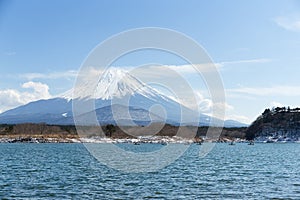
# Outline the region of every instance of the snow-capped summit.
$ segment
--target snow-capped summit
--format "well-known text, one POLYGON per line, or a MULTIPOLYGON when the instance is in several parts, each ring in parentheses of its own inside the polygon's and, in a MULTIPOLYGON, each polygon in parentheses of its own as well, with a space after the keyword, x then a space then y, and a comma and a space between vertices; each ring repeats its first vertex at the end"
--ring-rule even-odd
MULTIPOLYGON (((165 119, 160 118, 169 122, 179 122, 180 120, 181 105, 177 102, 169 98, 148 85, 144 83, 129 73, 121 69, 115 68, 111 68, 101 74, 98 81, 86 78, 79 81, 75 88, 73 88, 62 95, 52 99, 35 101, 30 103, 5 112, 0 115, 0 122, 11 123, 36 122, 44 122, 54 124, 71 124, 73 120, 73 115, 72 104, 80 105, 80 111, 76 112, 77 115, 91 112, 96 109, 104 108, 104 106, 106 111, 113 107, 114 104, 116 104, 128 107, 131 116, 127 116, 132 119, 139 119, 137 112, 130 112, 133 111, 139 111, 144 113, 143 117, 147 111, 149 115, 153 114, 159 116, 165 116, 165 119), (156 109, 155 111, 152 109, 156 104, 165 109, 156 109), (90 105, 91 100, 95 106, 84 106, 86 105, 90 105)), ((111 112, 102 112, 103 109, 98 114, 98 119, 112 119, 111 112)), ((124 116, 125 115, 117 115, 122 117, 122 121, 124 116)), ((100 123, 105 124, 103 120, 100 123)), ((140 122, 139 124, 144 124, 144 122, 140 122)), ((148 118, 144 117, 140 120, 148 118)))
MULTIPOLYGON (((203 118, 212 119, 209 117, 195 112, 187 108, 176 101, 166 96, 150 86, 144 83, 130 73, 118 68, 111 68, 103 73, 99 74, 99 80, 86 78, 79 81, 75 88, 68 91, 64 94, 55 98, 31 102, 25 105, 12 109, 0 114, 0 123, 12 124, 29 122, 38 123, 44 122, 50 124, 74 124, 74 112, 73 114, 74 103, 80 105, 91 105, 91 101, 94 106, 80 106, 80 112, 75 112, 77 117, 85 116, 88 113, 95 112, 97 116, 97 121, 102 124, 113 123, 121 120, 124 124, 134 119, 134 123, 141 125, 145 125, 149 123, 160 121, 176 125, 184 124, 203 125, 209 125, 209 120, 203 120, 203 118), (158 116, 152 119, 150 116, 158 116)), ((85 119, 83 123, 89 123, 85 119)))
POLYGON ((144 83, 137 78, 132 75, 128 72, 122 69, 113 67, 108 69, 100 75, 98 82, 94 80, 87 80, 79 84, 75 85, 75 87, 59 96, 68 100, 75 99, 88 99, 111 100, 114 98, 121 98, 127 95, 134 95, 138 94, 148 98, 155 98, 157 95, 166 100, 170 99, 158 91, 144 83))
POLYGON ((151 88, 126 71, 116 68, 111 68, 106 71, 103 74, 98 83, 96 87, 94 99, 101 99, 106 100, 116 98, 121 98, 127 95, 134 95, 136 92, 145 96, 151 96, 155 95, 155 91, 151 88))
POLYGON ((95 96, 96 99, 101 99, 105 100, 112 99, 115 97, 120 98, 126 95, 130 95, 134 94, 136 90, 143 86, 143 84, 134 77, 133 77, 128 73, 120 69, 112 68, 111 68, 106 71, 103 74, 99 81, 96 87, 95 96))

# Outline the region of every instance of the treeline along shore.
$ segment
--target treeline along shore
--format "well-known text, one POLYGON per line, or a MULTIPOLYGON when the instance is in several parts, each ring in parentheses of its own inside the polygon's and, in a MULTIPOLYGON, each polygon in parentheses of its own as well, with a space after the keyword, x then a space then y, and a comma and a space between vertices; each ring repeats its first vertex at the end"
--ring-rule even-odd
MULTIPOLYGON (((36 124, 34 123, 26 123, 22 124, 0 124, 0 142, 35 142, 39 143, 58 142, 66 142, 70 143, 75 142, 80 142, 84 141, 83 139, 104 137, 112 139, 132 139, 142 137, 147 137, 151 136, 158 137, 172 137, 181 138, 184 140, 190 140, 196 142, 202 141, 207 135, 207 131, 209 127, 199 127, 189 126, 181 127, 165 124, 156 134, 146 129, 148 127, 121 127, 110 124, 101 126, 101 132, 99 129, 100 127, 94 127, 90 126, 86 127, 82 127, 79 129, 85 129, 88 134, 84 134, 78 133, 76 127, 73 125, 51 125, 43 123, 36 124), (135 134, 127 134, 131 132, 135 134)), ((213 139, 223 142, 234 140, 238 138, 244 140, 246 135, 245 132, 247 128, 223 128, 220 137, 213 139)), ((219 127, 210 127, 210 131, 211 135, 218 135, 219 127)))
POLYGON ((79 142, 94 141, 85 139, 94 138, 98 139, 105 138, 112 140, 121 139, 150 138, 148 137, 159 139, 164 137, 169 138, 176 138, 176 141, 183 140, 187 140, 196 142, 211 141, 223 142, 237 140, 254 140, 258 142, 300 142, 300 108, 280 107, 270 109, 266 109, 249 127, 234 128, 230 128, 210 127, 205 126, 201 127, 189 126, 176 126, 168 124, 152 124, 149 126, 128 126, 121 127, 110 124, 100 126, 83 126, 78 129, 73 125, 51 125, 43 123, 6 124, 0 124, 0 142, 79 142))

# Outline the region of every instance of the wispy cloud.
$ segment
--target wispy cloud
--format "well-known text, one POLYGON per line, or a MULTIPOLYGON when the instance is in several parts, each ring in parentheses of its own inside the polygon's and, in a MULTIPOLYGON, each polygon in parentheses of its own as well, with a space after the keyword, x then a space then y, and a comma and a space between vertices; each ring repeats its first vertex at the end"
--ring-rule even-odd
POLYGON ((267 63, 272 61, 271 59, 265 58, 260 58, 258 59, 250 59, 242 60, 230 61, 226 61, 217 63, 217 64, 219 67, 223 67, 227 65, 245 64, 249 64, 254 63, 252 64, 259 63, 267 63))
POLYGON ((155 78, 165 76, 174 77, 172 76, 177 76, 180 74, 182 75, 193 74, 197 73, 198 69, 201 72, 210 72, 215 69, 222 70, 229 66, 237 65, 241 67, 245 64, 252 64, 265 63, 272 62, 272 60, 267 58, 259 58, 255 59, 235 60, 229 61, 225 61, 212 63, 198 64, 175 65, 150 65, 138 68, 136 68, 128 67, 123 69, 130 71, 132 70, 133 75, 144 77, 146 76, 150 78, 155 78))
POLYGON ((46 73, 30 73, 20 74, 19 76, 20 78, 24 78, 28 80, 45 79, 58 79, 63 78, 67 79, 74 78, 77 76, 77 71, 75 70, 69 70, 67 71, 56 72, 46 73))
POLYGON ((289 31, 300 31, 300 16, 299 14, 295 14, 293 15, 281 16, 274 19, 277 25, 289 31))
MULTIPOLYGON (((255 63, 264 63, 272 61, 266 58, 260 58, 258 59, 238 60, 230 61, 226 61, 213 63, 199 64, 173 65, 161 65, 155 64, 137 68, 133 67, 119 67, 125 70, 129 71, 134 75, 139 75, 143 77, 147 76, 149 78, 158 78, 162 76, 178 76, 178 74, 193 74, 197 72, 196 69, 197 69, 201 72, 205 72, 210 71, 216 67, 218 69, 231 65, 255 63)), ((65 71, 62 71, 46 73, 29 73, 19 74, 19 77, 27 80, 56 79, 71 79, 76 78, 78 74, 78 70, 69 70, 65 71)), ((86 70, 85 75, 91 76, 95 76, 100 75, 102 70, 99 71, 96 67, 91 67, 86 70)))
POLYGON ((180 65, 174 66, 176 65, 172 65, 166 66, 180 73, 195 73, 196 68, 200 70, 202 72, 210 71, 214 68, 211 67, 215 67, 218 69, 233 65, 237 65, 241 66, 244 64, 249 64, 266 63, 270 62, 273 60, 266 58, 260 58, 256 59, 252 59, 238 60, 226 61, 211 63, 202 64, 184 65, 180 65))
POLYGON ((242 123, 249 124, 253 121, 250 119, 249 118, 249 117, 242 115, 233 114, 230 114, 226 115, 225 119, 228 120, 235 120, 240 122, 242 123))
POLYGON ((275 86, 271 87, 243 87, 231 89, 227 89, 226 92, 228 93, 232 93, 244 95, 248 95, 253 96, 251 95, 260 96, 284 96, 291 97, 300 96, 300 86, 275 86))
POLYGON ((282 103, 274 101, 273 100, 270 104, 270 107, 283 107, 284 105, 282 103))
POLYGON ((6 51, 8 52, 4 52, 4 55, 8 56, 12 56, 16 55, 16 52, 12 51, 6 51))

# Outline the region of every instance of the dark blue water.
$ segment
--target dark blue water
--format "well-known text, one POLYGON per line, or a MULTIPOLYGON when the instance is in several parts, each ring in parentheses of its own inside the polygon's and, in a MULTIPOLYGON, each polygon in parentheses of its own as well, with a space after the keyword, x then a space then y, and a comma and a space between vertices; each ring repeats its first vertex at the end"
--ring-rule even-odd
MULTIPOLYGON (((92 157, 82 144, 0 144, 0 199, 116 199, 276 199, 300 199, 300 144, 256 144, 252 146, 245 144, 239 144, 232 146, 225 144, 217 144, 213 150, 204 158, 197 157, 199 145, 192 145, 185 155, 172 164, 160 171, 149 173, 139 173, 133 174, 116 171, 105 166, 92 157)), ((158 149, 158 144, 142 144, 137 146, 130 144, 122 144, 128 149, 144 148, 149 149, 158 149)))

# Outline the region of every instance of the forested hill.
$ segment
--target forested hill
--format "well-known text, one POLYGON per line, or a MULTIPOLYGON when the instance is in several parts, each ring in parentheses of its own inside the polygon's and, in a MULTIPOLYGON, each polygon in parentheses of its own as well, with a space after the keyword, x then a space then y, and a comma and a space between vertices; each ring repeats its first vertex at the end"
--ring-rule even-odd
POLYGON ((265 137, 269 136, 276 137, 284 137, 294 139, 300 138, 300 108, 296 108, 292 109, 289 107, 277 107, 272 109, 267 109, 250 125, 246 131, 246 138, 250 140, 256 137, 265 137))

